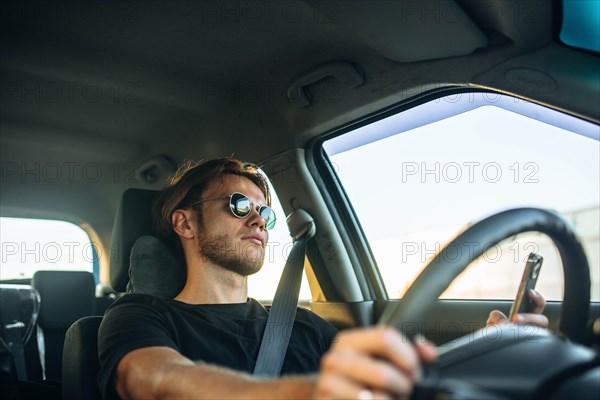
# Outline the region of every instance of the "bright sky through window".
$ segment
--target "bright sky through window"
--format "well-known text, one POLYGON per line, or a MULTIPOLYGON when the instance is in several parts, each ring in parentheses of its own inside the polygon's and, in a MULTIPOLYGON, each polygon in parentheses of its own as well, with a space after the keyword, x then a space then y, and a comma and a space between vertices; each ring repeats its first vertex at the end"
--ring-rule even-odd
POLYGON ((0 272, 0 279, 5 280, 10 279, 31 278, 36 270, 77 270, 92 271, 94 258, 92 244, 86 232, 77 226, 69 222, 50 220, 15 218, 0 218, 1 257, 0 272))
MULTIPOLYGON (((592 124, 581 126, 581 121, 521 100, 504 97, 495 101, 472 102, 473 94, 466 94, 458 101, 454 98, 439 99, 366 126, 326 142, 324 147, 352 203, 373 251, 390 295, 397 298, 405 291, 429 257, 467 223, 509 208, 531 206, 557 210, 573 221, 584 240, 591 266, 593 287, 592 298, 599 299, 599 229, 600 187, 598 127, 592 124), (513 111, 520 108, 528 113, 523 115, 513 111)), ((547 290, 543 293, 550 299, 562 298, 562 274, 557 256, 546 238, 530 238, 504 250, 505 262, 518 258, 511 274, 497 266, 499 275, 486 287, 486 280, 492 276, 491 269, 471 275, 471 282, 453 295, 459 298, 484 293, 487 298, 512 298, 522 270, 530 242, 534 241, 547 253, 542 275, 538 285, 547 290), (507 281, 506 290, 502 289, 502 279, 507 281), (493 293, 491 286, 504 292, 493 293)))

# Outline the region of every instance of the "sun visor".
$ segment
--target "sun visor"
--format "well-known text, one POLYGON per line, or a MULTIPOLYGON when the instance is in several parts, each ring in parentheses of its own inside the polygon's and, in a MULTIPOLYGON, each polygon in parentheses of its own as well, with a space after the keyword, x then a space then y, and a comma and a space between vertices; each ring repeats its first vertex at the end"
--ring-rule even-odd
POLYGON ((487 46, 487 38, 455 0, 401 1, 384 1, 351 1, 340 3, 331 3, 339 5, 328 12, 331 27, 341 33, 355 37, 387 58, 399 62, 413 62, 467 55, 477 49, 487 46))

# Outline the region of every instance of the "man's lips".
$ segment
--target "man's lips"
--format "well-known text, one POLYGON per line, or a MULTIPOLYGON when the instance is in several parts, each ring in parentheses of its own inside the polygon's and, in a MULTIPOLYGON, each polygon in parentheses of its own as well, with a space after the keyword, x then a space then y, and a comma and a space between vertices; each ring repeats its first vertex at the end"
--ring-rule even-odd
POLYGON ((252 235, 241 238, 244 240, 248 240, 261 246, 262 247, 264 247, 264 238, 260 235, 252 235))

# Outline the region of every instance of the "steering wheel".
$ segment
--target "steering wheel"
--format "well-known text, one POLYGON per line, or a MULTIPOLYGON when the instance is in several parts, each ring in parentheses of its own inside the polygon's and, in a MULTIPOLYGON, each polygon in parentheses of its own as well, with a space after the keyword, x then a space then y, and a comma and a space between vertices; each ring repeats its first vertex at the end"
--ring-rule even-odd
POLYGON ((584 398, 600 388, 594 376, 590 385, 589 374, 600 374, 599 358, 590 350, 571 342, 583 343, 590 304, 590 282, 589 265, 582 246, 568 222, 554 212, 533 208, 518 208, 498 213, 467 228, 459 234, 430 260, 398 305, 387 306, 378 324, 394 326, 409 337, 416 333, 413 328, 426 320, 440 296, 452 282, 472 261, 503 240, 520 233, 534 231, 547 234, 557 246, 562 260, 565 283, 559 333, 573 342, 565 341, 540 328, 533 336, 524 325, 503 324, 494 331, 502 341, 491 338, 485 329, 459 339, 439 358, 438 362, 428 368, 428 379, 416 386, 412 398, 435 398, 442 392, 445 398, 541 398, 560 398, 573 393, 573 387, 564 383, 565 371, 585 371, 578 376, 576 392, 583 393, 584 398))
POLYGON ((469 264, 491 247, 508 238, 520 233, 532 231, 545 233, 552 239, 559 251, 563 265, 564 279, 564 294, 559 328, 559 332, 573 341, 583 343, 590 305, 590 275, 588 262, 581 244, 569 223, 556 213, 546 210, 534 208, 519 208, 504 211, 484 219, 467 228, 460 233, 428 262, 422 272, 408 290, 399 304, 386 308, 378 324, 394 326, 409 336, 416 332, 406 332, 406 327, 425 320, 434 307, 438 298, 458 275, 464 271, 469 264))

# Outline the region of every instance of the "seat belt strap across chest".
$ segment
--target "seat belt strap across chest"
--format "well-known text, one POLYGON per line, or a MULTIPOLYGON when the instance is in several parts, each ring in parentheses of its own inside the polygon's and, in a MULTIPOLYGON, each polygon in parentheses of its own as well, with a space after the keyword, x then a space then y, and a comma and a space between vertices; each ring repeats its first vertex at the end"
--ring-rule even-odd
POLYGON ((254 375, 261 378, 276 377, 280 375, 293 327, 296 313, 306 252, 307 242, 315 233, 314 223, 311 216, 302 209, 294 211, 288 218, 288 225, 292 234, 296 239, 284 268, 267 320, 255 366, 254 375))

